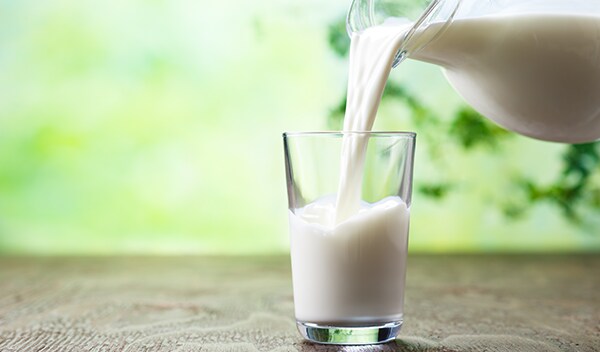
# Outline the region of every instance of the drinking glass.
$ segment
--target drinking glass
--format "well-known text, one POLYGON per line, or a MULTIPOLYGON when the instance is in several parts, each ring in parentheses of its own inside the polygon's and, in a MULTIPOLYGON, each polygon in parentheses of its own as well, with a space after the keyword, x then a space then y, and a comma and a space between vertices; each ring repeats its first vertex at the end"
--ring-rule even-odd
POLYGON ((295 313, 298 329, 305 339, 316 343, 353 345, 381 343, 394 339, 400 330, 403 320, 403 308, 409 221, 412 187, 413 164, 416 134, 407 132, 305 132, 301 133, 283 133, 290 225, 291 255, 295 313), (338 197, 340 179, 355 181, 360 197, 352 214, 340 219, 337 213, 338 197), (342 154, 343 143, 362 147, 349 154, 342 154), (345 168, 349 161, 354 168, 345 168))

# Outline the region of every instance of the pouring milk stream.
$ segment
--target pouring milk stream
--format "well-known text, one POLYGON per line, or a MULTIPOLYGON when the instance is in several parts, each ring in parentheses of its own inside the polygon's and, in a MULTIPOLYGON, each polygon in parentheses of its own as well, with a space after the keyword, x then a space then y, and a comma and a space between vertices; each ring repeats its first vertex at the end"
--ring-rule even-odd
MULTIPOLYGON (((406 57, 442 66, 449 81, 460 95, 479 112, 506 128, 534 138, 556 142, 579 143, 600 139, 600 1, 552 1, 494 1, 460 0, 434 1, 417 23, 398 18, 388 18, 373 26, 375 0, 354 0, 355 30, 351 34, 350 65, 344 131, 371 131, 384 88, 393 65, 406 57), (450 12, 434 12, 445 6, 450 8, 450 12), (492 6, 492 11, 486 13, 484 6, 492 6)), ((368 136, 359 134, 345 134, 343 142, 338 193, 310 204, 290 215, 296 315, 300 320, 319 322, 355 322, 365 318, 363 312, 371 312, 368 318, 385 321, 402 319, 402 299, 404 280, 400 280, 394 288, 385 276, 358 278, 356 267, 347 263, 342 266, 333 263, 344 258, 344 251, 368 242, 372 251, 363 250, 361 263, 373 262, 382 267, 396 267, 404 264, 404 259, 393 253, 405 253, 408 231, 409 209, 401 198, 390 197, 376 204, 361 202, 361 187, 368 136), (369 308, 357 306, 357 302, 367 302, 361 294, 361 279, 369 279, 369 285, 382 287, 381 296, 372 298, 369 308), (328 291, 334 299, 322 298, 328 291)))

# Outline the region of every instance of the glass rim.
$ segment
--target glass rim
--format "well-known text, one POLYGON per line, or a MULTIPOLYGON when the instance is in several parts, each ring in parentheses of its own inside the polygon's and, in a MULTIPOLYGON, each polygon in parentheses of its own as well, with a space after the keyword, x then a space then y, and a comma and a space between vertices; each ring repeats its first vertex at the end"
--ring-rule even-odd
POLYGON ((299 132, 285 132, 282 134, 284 138, 293 137, 342 137, 345 135, 366 135, 372 137, 400 137, 414 139, 417 137, 417 133, 413 132, 401 131, 301 131, 299 132))

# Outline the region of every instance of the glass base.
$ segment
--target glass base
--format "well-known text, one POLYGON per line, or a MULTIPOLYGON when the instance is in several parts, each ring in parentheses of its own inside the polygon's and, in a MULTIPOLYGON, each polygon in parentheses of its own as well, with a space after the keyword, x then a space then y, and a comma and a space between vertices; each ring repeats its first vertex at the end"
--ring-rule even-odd
POLYGON ((400 331, 402 325, 402 321, 398 321, 374 325, 355 327, 341 327, 302 322, 297 321, 297 327, 301 335, 309 341, 321 344, 342 345, 360 345, 379 344, 388 342, 394 340, 400 331))

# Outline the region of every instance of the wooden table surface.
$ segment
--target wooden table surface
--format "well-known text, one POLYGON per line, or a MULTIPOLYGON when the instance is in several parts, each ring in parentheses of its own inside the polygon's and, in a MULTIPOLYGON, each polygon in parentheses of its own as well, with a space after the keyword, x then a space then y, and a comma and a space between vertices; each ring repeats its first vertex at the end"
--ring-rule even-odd
POLYGON ((409 258, 404 327, 398 340, 384 345, 361 347, 326 347, 304 342, 295 331, 289 261, 287 257, 174 257, 82 258, 0 258, 0 351, 53 351, 76 352, 87 351, 418 351, 600 351, 600 255, 579 256, 413 256, 409 258))

